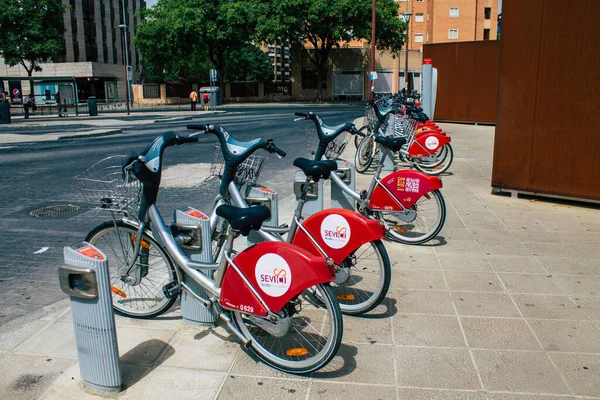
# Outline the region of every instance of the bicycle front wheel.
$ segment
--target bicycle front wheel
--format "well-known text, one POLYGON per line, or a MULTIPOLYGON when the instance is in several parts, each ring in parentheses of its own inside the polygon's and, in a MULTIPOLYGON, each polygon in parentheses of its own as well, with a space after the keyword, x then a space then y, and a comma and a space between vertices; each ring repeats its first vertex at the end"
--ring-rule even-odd
POLYGON ((355 168, 357 172, 362 173, 366 172, 371 165, 375 156, 376 146, 373 136, 365 136, 360 142, 355 154, 355 168))
POLYGON ((391 266, 388 254, 383 244, 379 239, 364 244, 346 258, 339 268, 335 282, 330 285, 339 303, 342 313, 349 315, 359 315, 367 312, 378 306, 384 299, 389 289, 391 278, 391 266))
POLYGON ((148 235, 143 234, 140 254, 129 275, 132 279, 122 276, 125 268, 132 262, 137 234, 137 230, 121 221, 116 222, 108 221, 94 228, 87 236, 85 240, 99 249, 106 255, 108 263, 113 304, 113 308, 117 313, 136 318, 149 318, 157 316, 168 310, 176 300, 176 296, 170 299, 165 297, 162 290, 164 285, 176 280, 176 274, 170 261, 158 243, 148 235))
POLYGON ((446 213, 446 209, 445 202, 441 193, 438 189, 424 195, 411 207, 403 211, 387 211, 377 212, 378 219, 384 222, 388 235, 391 239, 402 243, 415 245, 424 243, 435 237, 441 230, 445 221, 446 213))
POLYGON ((283 336, 275 336, 260 327, 256 317, 234 311, 234 320, 238 328, 247 339, 251 340, 249 347, 254 354, 269 366, 288 373, 304 374, 316 371, 328 364, 335 355, 341 343, 343 329, 342 314, 330 287, 323 285, 317 285, 308 289, 284 306, 281 312, 289 319, 290 327, 283 336))

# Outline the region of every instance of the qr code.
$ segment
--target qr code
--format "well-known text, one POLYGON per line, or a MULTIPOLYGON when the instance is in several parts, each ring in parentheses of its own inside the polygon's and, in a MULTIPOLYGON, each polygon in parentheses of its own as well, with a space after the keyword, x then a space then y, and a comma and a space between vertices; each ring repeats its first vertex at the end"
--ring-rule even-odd
POLYGON ((407 192, 411 192, 418 193, 419 191, 419 186, 420 180, 416 178, 406 178, 405 191, 407 192))

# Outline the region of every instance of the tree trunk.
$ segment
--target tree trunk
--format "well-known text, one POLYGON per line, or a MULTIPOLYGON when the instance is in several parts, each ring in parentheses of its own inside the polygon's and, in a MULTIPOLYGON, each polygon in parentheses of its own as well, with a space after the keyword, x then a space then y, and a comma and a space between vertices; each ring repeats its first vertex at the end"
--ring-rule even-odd
POLYGON ((317 67, 317 101, 322 103, 323 99, 323 83, 325 76, 324 70, 324 66, 320 63, 317 67))

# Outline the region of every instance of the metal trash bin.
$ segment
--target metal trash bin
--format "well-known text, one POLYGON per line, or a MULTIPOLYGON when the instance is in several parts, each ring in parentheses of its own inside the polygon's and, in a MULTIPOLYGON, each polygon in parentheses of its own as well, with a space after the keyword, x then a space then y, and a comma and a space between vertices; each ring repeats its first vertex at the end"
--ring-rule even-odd
POLYGON ((221 104, 220 91, 219 87, 201 87, 199 91, 199 99, 203 106, 202 95, 204 93, 208 93, 209 97, 209 106, 212 107, 216 106, 220 104, 221 104))
POLYGON ((97 100, 95 96, 90 96, 88 99, 88 104, 89 116, 96 116, 98 115, 98 111, 97 100))
POLYGON ((112 301, 108 263, 105 255, 93 246, 85 242, 78 248, 64 247, 64 265, 58 269, 61 289, 70 296, 72 316, 81 376, 85 385, 93 389, 104 392, 120 392, 122 383, 115 323, 112 307, 112 301))
POLYGON ((10 103, 4 101, 0 101, 0 124, 11 124, 10 103))

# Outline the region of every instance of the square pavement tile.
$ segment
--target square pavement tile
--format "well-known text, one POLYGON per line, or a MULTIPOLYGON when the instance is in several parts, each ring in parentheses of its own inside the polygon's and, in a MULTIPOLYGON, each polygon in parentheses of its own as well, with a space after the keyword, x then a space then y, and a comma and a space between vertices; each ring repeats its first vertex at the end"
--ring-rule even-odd
POLYGON ((441 256, 439 262, 443 270, 466 271, 478 271, 491 272, 492 269, 487 259, 482 255, 469 255, 471 254, 459 255, 450 254, 441 256))
POLYGON ((555 278, 551 275, 545 274, 525 274, 503 273, 499 273, 498 275, 503 282, 508 291, 512 293, 522 293, 545 294, 556 294, 561 295, 565 293, 560 286, 555 282, 555 278))
POLYGON ((368 318, 373 314, 369 313, 364 316, 352 317, 354 316, 344 316, 343 325, 343 341, 348 342, 362 344, 392 344, 392 333, 391 329, 392 325, 392 317, 380 318, 368 318))
POLYGON ((332 381, 349 382, 369 384, 394 385, 394 355, 393 346, 389 345, 353 344, 343 343, 333 360, 326 366, 322 369, 312 374, 311 377, 318 380, 326 379, 332 381))
POLYGON ((223 328, 218 327, 211 329, 183 330, 178 332, 176 336, 169 346, 174 350, 165 352, 161 357, 159 362, 162 366, 169 367, 210 370, 215 371, 228 371, 236 356, 240 350, 240 345, 238 341, 223 328))
POLYGON ((483 254, 478 244, 475 240, 456 240, 454 241, 449 241, 442 245, 436 246, 434 248, 439 257, 449 254, 483 254))
POLYGON ((391 287, 397 289, 438 290, 447 290, 447 288, 443 273, 440 271, 410 270, 393 271, 393 278, 391 283, 391 287))
POLYGON ((516 242, 506 242, 494 241, 490 242, 484 241, 480 241, 479 244, 484 254, 489 256, 500 255, 508 255, 529 256, 530 254, 529 250, 520 243, 516 242))
POLYGON ((513 243, 518 241, 511 231, 505 230, 476 229, 472 229, 471 233, 474 239, 479 242, 485 241, 490 242, 506 242, 513 243))
POLYGON ((0 336, 0 350, 12 350, 21 343, 35 333, 40 331, 53 322, 51 321, 42 319, 38 319, 19 326, 17 328, 3 332, 0 336))
POLYGON ((569 257, 536 257, 536 259, 544 268, 548 273, 557 274, 567 274, 590 275, 595 275, 600 274, 600 267, 596 267, 588 260, 576 257, 575 258, 569 257))
POLYGON ((600 321, 600 297, 583 296, 579 296, 574 298, 575 302, 577 302, 580 306, 589 317, 591 319, 595 320, 600 321))
POLYGON ((570 297, 566 296, 542 295, 520 294, 513 294, 512 297, 522 313, 526 318, 545 319, 587 320, 589 318, 585 311, 578 305, 573 302, 570 297))
POLYGON ((550 356, 574 393, 581 396, 587 396, 600 397, 600 355, 582 354, 551 353, 550 356))
POLYGON ((311 386, 308 400, 328 400, 332 399, 359 400, 367 399, 372 400, 387 400, 396 398, 396 389, 392 386, 355 385, 348 383, 335 383, 315 381, 311 386))
POLYGON ((487 229, 487 230, 506 231, 507 229, 504 223, 497 219, 493 220, 479 219, 468 218, 464 218, 463 221, 466 227, 471 231, 487 229))
POLYGON ((505 292, 502 284, 495 273, 483 272, 459 271, 445 271, 444 274, 446 278, 448 286, 451 291, 467 291, 490 292, 505 292))
POLYGON ((577 233, 577 234, 561 232, 556 232, 555 235, 559 238, 561 242, 571 244, 596 244, 596 245, 600 244, 600 235, 593 233, 577 233))
POLYGON ((528 256, 493 255, 490 255, 485 258, 496 272, 506 272, 529 273, 544 273, 546 272, 534 257, 528 256))
POLYGON ((474 239, 471 233, 468 229, 464 228, 450 228, 445 226, 442 230, 439 235, 443 236, 446 241, 461 240, 472 240, 474 239))
POLYGON ((0 394, 3 399, 38 399, 61 374, 72 366, 76 364, 75 360, 66 359, 43 356, 32 356, 26 355, 14 354, 0 360, 0 394))
POLYGON ((406 269, 413 270, 440 270, 440 267, 437 256, 434 254, 422 254, 408 253, 407 255, 401 258, 391 259, 391 264, 393 269, 396 270, 406 269))
POLYGON ((568 275, 555 275, 554 278, 569 295, 585 295, 600 296, 600 276, 590 276, 568 275))
POLYGON ((551 243, 523 243, 523 246, 527 248, 533 256, 542 256, 547 257, 551 256, 562 257, 577 257, 577 254, 571 249, 567 246, 559 244, 551 243))
POLYGON ((120 358, 121 362, 142 366, 149 366, 153 365, 159 356, 164 352, 170 353, 174 351, 169 343, 175 335, 177 331, 173 330, 153 329, 146 329, 126 327, 117 328, 117 336, 120 358))
POLYGON ((508 350, 527 350, 538 351, 542 349, 531 330, 523 319, 487 318, 461 317, 461 322, 470 348, 508 350))
POLYGON ((506 228, 512 231, 539 231, 548 232, 548 229, 541 223, 535 220, 531 220, 525 219, 524 220, 518 219, 508 219, 502 221, 506 228))
POLYGON ((592 321, 575 321, 553 320, 530 320, 529 324, 544 347, 545 351, 566 352, 593 353, 600 353, 600 330, 592 321))
POLYGON ((399 388, 398 392, 400 400, 454 400, 458 399, 463 400, 485 400, 486 398, 484 394, 471 391, 447 390, 431 390, 423 389, 403 388, 399 388))
POLYGON ((477 374, 468 351, 461 349, 402 347, 396 347, 395 351, 397 362, 398 384, 402 386, 471 390, 477 390, 481 389, 477 374))
POLYGON ((508 294, 502 293, 463 292, 452 292, 452 297, 457 309, 458 315, 465 316, 500 317, 516 318, 521 316, 508 294))
POLYGON ((204 371, 160 367, 153 370, 146 376, 127 391, 127 400, 142 400, 154 398, 161 399, 214 399, 226 375, 223 373, 204 371))
POLYGON ((545 395, 528 393, 528 394, 505 393, 491 392, 486 393, 486 400, 576 400, 576 398, 571 396, 561 396, 545 395))
MULTIPOLYGON (((229 373, 236 376, 243 376, 260 377, 278 379, 289 379, 290 375, 270 367, 260 360, 248 350, 246 351, 241 351, 238 355, 234 362, 234 364, 229 373)), ((294 376, 298 379, 308 380, 308 376, 294 376)), ((345 345, 342 343, 341 348, 345 345)))
POLYGON ((393 322, 394 342, 396 346, 416 346, 439 347, 447 347, 462 348, 466 347, 463 335, 457 317, 451 316, 423 315, 402 315, 398 314, 393 317, 393 322))
POLYGON ((473 355, 485 389, 492 391, 523 392, 532 393, 569 394, 569 390, 563 382, 547 355, 542 352, 473 350, 473 355))
POLYGON ((446 291, 419 291, 397 290, 392 290, 392 297, 396 302, 395 306, 398 314, 428 314, 451 315, 455 315, 451 294, 446 291))
POLYGON ((580 233, 584 233, 588 231, 588 230, 584 225, 570 221, 540 221, 549 231, 554 232, 565 232, 580 233))
POLYGON ((520 231, 512 231, 512 234, 521 242, 544 243, 562 243, 558 236, 554 233, 545 231, 538 231, 522 230, 520 231))
POLYGON ((30 339, 15 348, 16 352, 40 355, 52 357, 59 357, 77 359, 77 351, 73 327, 73 323, 69 321, 56 321, 36 334, 31 336, 30 339))
POLYGON ((255 399, 259 400, 282 399, 288 399, 292 400, 297 399, 306 399, 309 389, 309 382, 304 380, 282 379, 272 379, 252 377, 230 376, 229 375, 219 394, 218 399, 223 400, 240 400, 255 399))

